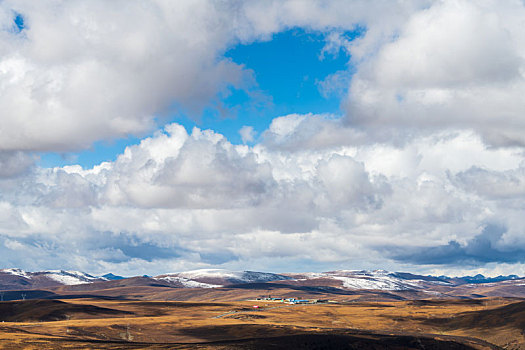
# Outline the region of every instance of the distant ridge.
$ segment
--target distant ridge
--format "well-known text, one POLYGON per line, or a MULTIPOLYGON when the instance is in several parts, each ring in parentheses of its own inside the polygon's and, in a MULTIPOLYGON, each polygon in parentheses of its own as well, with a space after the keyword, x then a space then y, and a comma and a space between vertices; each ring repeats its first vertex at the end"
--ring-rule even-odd
POLYGON ((103 281, 107 281, 107 279, 100 277, 96 277, 86 273, 78 271, 54 270, 49 270, 34 272, 30 272, 15 268, 8 269, 0 269, 0 289, 5 290, 47 288, 62 285, 73 285, 103 281))
POLYGON ((206 269, 169 273, 152 277, 148 276, 124 277, 110 273, 100 276, 94 276, 83 272, 64 270, 51 270, 30 272, 15 268, 0 270, 0 291, 41 290, 53 290, 57 288, 80 291, 143 286, 162 288, 180 288, 216 289, 244 285, 246 289, 250 286, 270 289, 278 285, 293 288, 312 288, 317 290, 344 291, 357 291, 364 290, 373 291, 417 293, 431 297, 443 297, 453 295, 467 295, 510 296, 525 297, 525 279, 515 275, 492 277, 486 277, 482 275, 459 277, 437 276, 426 276, 403 272, 391 272, 383 270, 340 270, 324 272, 284 273, 280 274, 274 273, 250 271, 234 271, 222 269, 206 269))
POLYGON ((100 276, 108 280, 118 280, 125 279, 125 277, 117 275, 115 275, 112 273, 107 273, 107 274, 100 276))
POLYGON ((505 276, 501 275, 496 277, 486 277, 482 274, 478 274, 474 276, 470 276, 456 277, 452 278, 444 276, 439 277, 448 280, 453 280, 459 283, 471 283, 475 284, 482 283, 491 283, 504 281, 522 279, 517 275, 509 275, 505 276))

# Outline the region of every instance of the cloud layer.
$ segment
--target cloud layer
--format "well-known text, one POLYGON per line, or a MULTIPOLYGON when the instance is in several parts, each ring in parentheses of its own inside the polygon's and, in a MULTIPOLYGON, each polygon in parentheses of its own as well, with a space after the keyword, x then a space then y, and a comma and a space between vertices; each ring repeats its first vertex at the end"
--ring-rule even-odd
POLYGON ((525 106, 521 97, 525 91, 525 39, 521 24, 525 14, 523 3, 516 1, 483 1, 474 3, 466 1, 445 1, 433 4, 430 8, 414 13, 405 24, 399 27, 394 39, 380 47, 371 59, 362 62, 350 86, 347 103, 349 123, 367 128, 382 139, 403 138, 415 133, 431 132, 437 129, 473 129, 481 135, 488 144, 496 146, 525 145, 523 134, 525 123, 523 112, 525 106))
POLYGON ((109 269, 128 273, 190 268, 212 264, 240 268, 297 269, 301 266, 371 267, 378 266, 397 268, 423 263, 423 270, 440 265, 470 264, 471 268, 491 262, 523 263, 521 253, 524 249, 521 195, 506 189, 524 181, 520 149, 491 149, 483 144, 480 137, 470 132, 442 134, 416 138, 400 148, 387 144, 327 147, 276 148, 275 136, 278 131, 281 145, 287 140, 306 145, 311 135, 309 124, 333 130, 340 120, 314 115, 291 115, 276 119, 259 144, 252 147, 232 144, 223 136, 210 130, 194 129, 190 134, 179 124, 172 124, 137 145, 128 147, 115 162, 107 162, 88 170, 75 166, 49 169, 29 168, 22 175, 0 179, 2 215, 0 221, 2 253, 11 265, 35 268, 17 253, 28 250, 36 256, 33 265, 64 264, 62 259, 83 269, 102 271, 109 269), (499 187, 487 190, 489 181, 497 181, 499 187))
POLYGON ((0 252, 6 265, 32 269, 68 267, 94 272, 155 273, 213 265, 243 269, 296 270, 332 268, 387 268, 423 271, 485 267, 494 272, 525 273, 523 226, 525 118, 524 35, 525 6, 519 1, 389 1, 252 1, 248 2, 80 1, 61 2, 3 1, 0 5, 0 252), (256 89, 256 74, 222 56, 232 45, 270 39, 274 33, 297 27, 326 34, 326 47, 318 54, 350 53, 349 71, 334 72, 319 85, 326 94, 343 90, 343 116, 296 114, 277 117, 259 136, 249 124, 239 130, 245 145, 235 145, 214 130, 187 130, 167 117, 182 109, 197 117, 205 106, 217 105, 230 88, 256 89), (31 151, 70 151, 89 147, 93 142, 155 131, 153 135, 128 148, 114 160, 86 169, 76 165, 49 169, 36 166, 31 151), (349 42, 343 33, 363 27, 360 37, 349 42))
POLYGON ((89 147, 93 141, 147 132, 155 127, 155 119, 175 108, 198 111, 211 102, 217 93, 230 86, 243 87, 251 78, 241 67, 219 56, 228 43, 235 39, 226 8, 210 2, 175 3, 160 1, 117 1, 109 3, 102 1, 51 2, 5 1, 0 6, 3 31, 0 37, 0 80, 0 108, 3 112, 0 133, 1 149, 52 150, 65 151, 89 147), (11 29, 16 16, 24 16, 24 27, 20 32, 11 29))
POLYGON ((56 2, 44 1, 3 1, 0 6, 0 107, 2 111, 1 150, 68 151, 88 148, 96 140, 124 137, 131 134, 140 136, 155 129, 165 116, 183 110, 196 118, 205 106, 220 104, 220 94, 227 94, 229 88, 250 89, 254 83, 252 72, 221 56, 232 45, 270 39, 272 34, 294 27, 322 31, 354 29, 360 22, 370 24, 370 30, 354 54, 366 51, 381 39, 383 30, 390 30, 407 17, 416 6, 416 2, 402 2, 386 5, 381 2, 356 1, 352 3, 317 1, 306 3, 298 1, 228 1, 224 2, 206 1, 175 3, 163 0, 105 2, 100 0, 90 1, 56 2), (379 20, 372 14, 376 11, 389 14, 387 22, 379 20))

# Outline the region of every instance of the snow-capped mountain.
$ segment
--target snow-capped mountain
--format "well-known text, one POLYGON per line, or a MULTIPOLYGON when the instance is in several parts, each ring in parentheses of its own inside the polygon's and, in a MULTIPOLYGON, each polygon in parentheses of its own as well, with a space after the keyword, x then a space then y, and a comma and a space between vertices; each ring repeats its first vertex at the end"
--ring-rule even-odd
POLYGON ((154 277, 155 279, 182 285, 183 287, 198 288, 215 288, 233 284, 252 283, 257 283, 275 281, 287 280, 292 278, 279 274, 261 272, 247 271, 233 271, 221 269, 201 269, 197 270, 189 271, 165 274, 154 277))
POLYGON ((176 286, 192 288, 216 288, 235 284, 271 282, 305 286, 324 286, 355 290, 363 289, 374 290, 407 290, 424 288, 430 284, 443 285, 451 285, 452 283, 443 279, 432 277, 398 273, 393 273, 382 270, 369 271, 355 270, 345 270, 316 273, 295 273, 279 274, 249 271, 232 271, 220 269, 203 269, 198 270, 166 274, 153 277, 157 280, 167 282, 176 286))
POLYGON ((428 293, 442 296, 457 293, 472 294, 474 289, 479 290, 483 289, 483 293, 489 295, 503 295, 518 296, 525 295, 525 279, 514 275, 489 278, 480 275, 472 277, 425 276, 399 272, 391 272, 383 270, 366 271, 362 270, 344 270, 321 272, 287 273, 283 274, 249 271, 233 271, 221 269, 205 269, 164 274, 153 277, 146 276, 126 278, 109 274, 99 277, 77 271, 51 270, 30 272, 14 268, 0 270, 0 290, 24 290, 39 289, 43 290, 56 288, 72 290, 94 290, 130 286, 141 286, 171 288, 218 288, 244 284, 243 288, 266 288, 260 284, 268 283, 268 289, 272 285, 289 288, 314 288, 323 290, 334 289, 352 291, 356 290, 428 293), (500 292, 501 288, 505 289, 505 293, 500 292))
POLYGON ((15 268, 12 268, 8 269, 0 269, 0 273, 4 273, 22 277, 26 278, 30 278, 29 274, 23 270, 15 268))
POLYGON ((100 277, 109 280, 119 280, 124 279, 126 278, 118 275, 114 275, 113 273, 108 273, 100 277))
POLYGON ((360 270, 340 270, 318 273, 308 273, 286 274, 293 279, 287 283, 306 285, 324 285, 346 289, 358 290, 362 289, 375 290, 406 290, 419 289, 425 287, 429 284, 450 284, 449 282, 438 279, 430 279, 427 277, 414 275, 404 276, 401 274, 393 273, 383 270, 366 271, 360 270))
POLYGON ((101 277, 96 277, 79 271, 49 270, 34 272, 29 272, 15 268, 10 268, 8 269, 0 269, 0 285, 1 289, 28 289, 52 287, 63 285, 74 285, 94 282, 105 281, 108 279, 101 277))
POLYGON ((73 285, 93 282, 97 280, 101 280, 101 279, 82 272, 76 271, 52 270, 44 271, 35 273, 35 275, 39 275, 47 277, 65 285, 73 285))
POLYGON ((478 275, 472 276, 454 277, 452 278, 444 276, 439 277, 448 281, 452 281, 457 284, 479 284, 492 283, 506 281, 516 280, 523 279, 516 275, 501 276, 493 277, 486 277, 480 274, 476 274, 478 275))

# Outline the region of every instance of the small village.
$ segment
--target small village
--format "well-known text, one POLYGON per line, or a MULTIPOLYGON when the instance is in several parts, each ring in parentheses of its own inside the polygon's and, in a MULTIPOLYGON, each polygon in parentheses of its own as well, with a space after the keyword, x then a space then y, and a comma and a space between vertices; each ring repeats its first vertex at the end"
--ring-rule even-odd
POLYGON ((256 301, 262 301, 279 302, 289 304, 313 304, 324 303, 328 303, 331 301, 327 299, 305 299, 289 298, 273 297, 267 296, 269 297, 262 297, 256 298, 256 301))

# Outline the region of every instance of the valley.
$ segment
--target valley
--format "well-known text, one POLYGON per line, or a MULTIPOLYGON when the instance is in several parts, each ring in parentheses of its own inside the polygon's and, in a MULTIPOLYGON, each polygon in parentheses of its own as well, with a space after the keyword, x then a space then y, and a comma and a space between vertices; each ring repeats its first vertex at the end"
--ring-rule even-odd
POLYGON ((382 302, 334 302, 322 304, 285 304, 275 308, 275 302, 257 301, 213 302, 111 300, 87 298, 62 300, 32 300, 5 302, 0 305, 1 330, 0 341, 4 349, 49 349, 86 348, 109 349, 175 349, 198 348, 223 349, 284 349, 295 344, 296 348, 314 349, 323 344, 330 349, 358 348, 363 349, 524 349, 525 301, 501 298, 492 298, 473 300, 433 300, 382 302))
POLYGON ((525 349, 525 300, 523 279, 512 276, 495 281, 491 280, 422 276, 382 271, 335 271, 326 273, 278 274, 216 270, 201 270, 153 277, 146 276, 112 279, 84 275, 79 272, 56 272, 83 279, 80 284, 70 278, 53 278, 54 284, 44 279, 46 273, 28 273, 0 272, 0 290, 3 300, 0 304, 0 347, 4 349, 306 349, 525 349), (2 277, 9 281, 2 287, 2 277), (26 288, 12 289, 18 284, 26 288))

